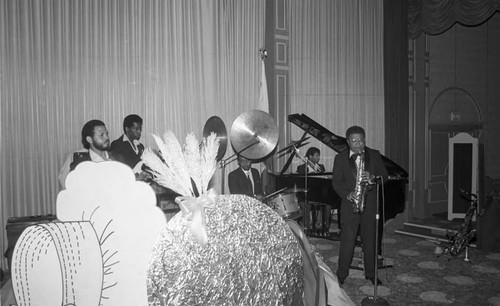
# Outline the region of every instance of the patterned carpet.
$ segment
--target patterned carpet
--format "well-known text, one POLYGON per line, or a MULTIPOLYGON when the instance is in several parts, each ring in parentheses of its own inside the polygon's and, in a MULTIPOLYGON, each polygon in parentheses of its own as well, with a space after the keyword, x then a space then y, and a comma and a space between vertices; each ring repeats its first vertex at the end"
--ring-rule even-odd
MULTIPOLYGON (((500 253, 484 252, 475 248, 469 248, 469 262, 464 260, 464 253, 457 257, 437 256, 434 252, 437 246, 431 241, 394 233, 393 231, 386 231, 383 239, 385 264, 393 267, 379 269, 379 278, 383 284, 377 288, 377 296, 382 297, 391 305, 500 305, 500 253)), ((374 295, 374 287, 364 276, 363 271, 356 269, 350 269, 350 275, 346 280, 343 288, 357 305, 361 305, 362 299, 374 295)), ((310 238, 310 242, 315 246, 334 273, 337 269, 339 241, 333 241, 321 238, 310 238)), ((361 261, 360 248, 356 248, 356 252, 354 256, 353 266, 361 261)))
MULTIPOLYGON (((434 253, 436 246, 432 241, 399 234, 387 228, 383 239, 385 264, 393 266, 379 270, 379 277, 383 284, 377 288, 377 296, 382 297, 391 305, 500 305, 500 253, 485 252, 475 248, 469 250, 469 262, 464 261, 464 253, 458 257, 438 256, 434 253)), ((362 300, 374 295, 372 284, 364 278, 363 270, 351 269, 343 288, 357 305, 361 305, 362 300)), ((333 241, 321 238, 309 238, 310 242, 315 246, 323 258, 324 262, 329 265, 334 273, 337 269, 339 241, 333 241)), ((361 261, 360 251, 357 247, 353 265, 361 261)))

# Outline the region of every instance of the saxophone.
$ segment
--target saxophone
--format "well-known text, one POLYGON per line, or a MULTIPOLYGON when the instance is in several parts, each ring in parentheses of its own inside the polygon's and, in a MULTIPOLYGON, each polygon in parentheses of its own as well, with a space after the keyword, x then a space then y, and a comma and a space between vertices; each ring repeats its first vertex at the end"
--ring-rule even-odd
POLYGON ((465 198, 471 202, 470 206, 465 216, 462 224, 459 231, 445 243, 444 248, 444 254, 449 255, 455 257, 461 254, 471 243, 474 238, 476 238, 476 230, 475 226, 472 221, 473 216, 477 213, 477 196, 474 194, 469 194, 464 191, 461 192, 463 193, 462 197, 465 198))
POLYGON ((363 153, 356 155, 355 166, 356 164, 356 183, 354 191, 353 212, 361 215, 364 211, 365 201, 365 196, 368 186, 368 182, 363 180, 363 175, 365 166, 364 155, 363 153))

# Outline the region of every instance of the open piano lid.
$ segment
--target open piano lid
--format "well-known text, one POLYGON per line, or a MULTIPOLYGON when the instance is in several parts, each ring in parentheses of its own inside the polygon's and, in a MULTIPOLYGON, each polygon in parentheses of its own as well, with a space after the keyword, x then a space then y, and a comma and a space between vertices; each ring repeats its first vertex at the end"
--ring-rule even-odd
MULTIPOLYGON (((306 132, 310 134, 323 143, 338 153, 340 153, 348 149, 347 139, 345 138, 334 134, 318 123, 304 114, 292 114, 287 117, 289 122, 293 123, 306 132)), ((389 179, 408 179, 408 172, 391 160, 383 155, 382 157, 389 175, 389 179)))

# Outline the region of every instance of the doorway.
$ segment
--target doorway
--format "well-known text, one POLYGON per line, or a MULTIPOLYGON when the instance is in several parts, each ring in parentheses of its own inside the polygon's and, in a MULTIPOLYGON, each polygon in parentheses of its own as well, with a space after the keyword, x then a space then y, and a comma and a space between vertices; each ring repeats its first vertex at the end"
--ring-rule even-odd
POLYGON ((428 198, 425 209, 426 216, 430 216, 438 214, 444 216, 448 214, 449 170, 449 139, 454 137, 459 133, 466 133, 475 138, 480 138, 483 130, 483 121, 480 109, 478 104, 472 95, 462 88, 455 87, 451 87, 444 90, 436 96, 433 102, 429 113, 428 142, 428 152, 429 159, 427 162, 429 177, 427 178, 429 187, 428 198))

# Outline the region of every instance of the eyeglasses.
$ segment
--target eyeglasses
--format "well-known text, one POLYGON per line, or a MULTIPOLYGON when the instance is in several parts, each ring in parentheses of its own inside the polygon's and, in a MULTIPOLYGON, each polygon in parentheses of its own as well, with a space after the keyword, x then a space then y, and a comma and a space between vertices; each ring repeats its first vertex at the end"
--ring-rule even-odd
POLYGON ((349 143, 350 142, 355 144, 364 143, 365 139, 361 139, 355 138, 357 139, 349 139, 349 143))

